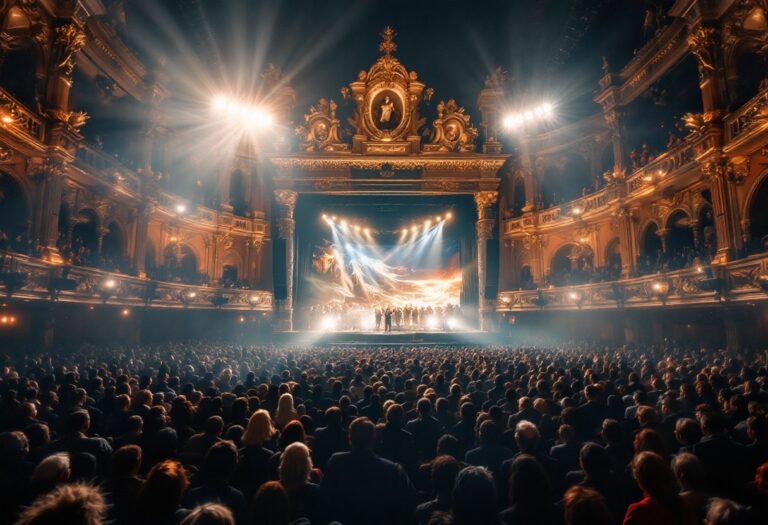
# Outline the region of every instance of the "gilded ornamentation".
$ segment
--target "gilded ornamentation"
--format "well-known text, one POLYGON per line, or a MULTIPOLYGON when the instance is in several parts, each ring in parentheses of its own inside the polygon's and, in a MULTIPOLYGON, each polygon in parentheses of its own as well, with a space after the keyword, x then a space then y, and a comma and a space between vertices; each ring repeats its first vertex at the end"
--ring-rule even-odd
POLYGON ((296 168, 304 170, 338 170, 353 169, 380 170, 384 164, 388 163, 398 170, 425 170, 466 172, 471 171, 495 171, 502 167, 506 159, 496 158, 496 159, 468 158, 442 159, 429 159, 395 158, 384 160, 380 159, 359 157, 329 158, 272 157, 270 163, 279 168, 296 168))
POLYGON ((59 62, 57 66, 67 77, 71 77, 75 66, 74 55, 84 47, 86 43, 85 33, 75 23, 70 23, 56 28, 57 37, 56 41, 60 48, 59 62))
POLYGON ((292 239, 295 231, 295 220, 286 218, 282 218, 277 220, 276 226, 278 231, 279 237, 282 239, 292 239))
POLYGON ((329 100, 322 98, 315 106, 311 106, 309 113, 304 116, 305 125, 296 129, 296 133, 302 137, 301 149, 305 151, 345 151, 349 149, 349 145, 343 142, 341 135, 341 124, 336 115, 337 104, 333 99, 329 100))
POLYGON ((707 78, 715 69, 714 58, 712 54, 712 47, 715 43, 716 29, 712 27, 708 27, 700 26, 688 35, 687 40, 693 55, 697 58, 699 69, 700 78, 707 78))
POLYGON ((278 204, 284 207, 284 217, 288 219, 292 220, 298 195, 297 192, 290 190, 275 190, 275 199, 278 204))
POLYGON ((478 240, 491 239, 495 223, 493 220, 487 219, 477 221, 476 226, 476 235, 478 240))
POLYGON ((474 194, 474 199, 478 212, 484 211, 495 203, 498 197, 498 191, 479 191, 474 194))
POLYGON ((72 112, 53 109, 47 111, 50 117, 65 124, 74 130, 77 131, 86 123, 89 117, 86 113, 81 111, 77 112, 72 112))
POLYGON ((433 130, 430 142, 423 147, 423 151, 471 152, 475 150, 474 143, 478 133, 477 129, 470 125, 470 116, 465 114, 463 107, 459 107, 453 98, 446 102, 442 101, 437 105, 438 116, 433 125, 433 130))

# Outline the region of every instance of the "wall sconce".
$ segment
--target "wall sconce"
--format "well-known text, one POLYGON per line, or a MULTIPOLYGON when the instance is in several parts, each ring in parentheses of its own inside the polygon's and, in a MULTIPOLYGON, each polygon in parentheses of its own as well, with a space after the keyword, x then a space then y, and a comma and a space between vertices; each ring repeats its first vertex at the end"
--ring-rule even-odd
POLYGON ((666 299, 669 292, 669 283, 665 280, 659 280, 651 282, 651 287, 653 294, 657 297, 664 303, 666 302, 666 299))
POLYGON ((182 303, 183 303, 185 307, 187 306, 195 300, 197 296, 196 292, 192 290, 184 292, 183 291, 180 295, 180 299, 182 303))
POLYGON ((99 287, 99 294, 102 299, 103 303, 107 302, 111 296, 115 294, 118 285, 117 281, 113 278, 106 278, 100 282, 99 287))
POLYGON ((567 296, 570 301, 577 305, 580 309, 584 300, 584 295, 582 291, 578 290, 573 290, 568 292, 567 296))

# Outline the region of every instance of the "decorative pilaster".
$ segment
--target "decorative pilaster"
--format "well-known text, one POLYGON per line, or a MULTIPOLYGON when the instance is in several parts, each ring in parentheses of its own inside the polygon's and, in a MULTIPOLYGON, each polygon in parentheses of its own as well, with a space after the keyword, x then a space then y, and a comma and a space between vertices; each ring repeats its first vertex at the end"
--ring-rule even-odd
POLYGON ((667 242, 670 231, 671 230, 667 228, 657 229, 656 234, 659 238, 661 242, 662 247, 662 251, 665 255, 667 252, 667 242))
POLYGON ((614 213, 613 219, 618 233, 619 241, 619 248, 622 262, 621 275, 624 279, 632 276, 636 273, 637 253, 638 251, 633 226, 634 214, 631 209, 624 207, 620 207, 614 213))
POLYGON ((37 244, 41 246, 43 258, 52 262, 59 263, 63 262, 58 250, 57 244, 59 215, 65 174, 65 159, 58 156, 50 156, 45 159, 42 170, 39 175, 40 181, 36 205, 38 210, 41 210, 39 217, 39 223, 35 229, 37 234, 36 238, 37 244))
POLYGON ((502 149, 501 143, 499 139, 500 127, 500 111, 504 96, 504 87, 508 79, 508 74, 499 67, 492 73, 486 77, 484 87, 478 96, 477 105, 480 110, 482 119, 480 125, 484 129, 485 135, 485 140, 483 146, 483 152, 490 154, 500 154, 502 149))
POLYGON ((701 25, 689 29, 687 40, 692 54, 696 57, 699 74, 699 83, 702 94, 703 110, 705 114, 721 110, 726 107, 726 88, 722 53, 719 46, 720 32, 717 28, 701 25))
POLYGON ((476 233, 477 251, 478 298, 480 330, 486 330, 485 312, 489 311, 489 306, 485 296, 487 284, 487 241, 492 238, 495 222, 489 209, 494 205, 498 197, 498 192, 494 191, 481 191, 474 194, 474 198, 477 211, 476 233))
POLYGON ((703 176, 709 183, 712 200, 715 229, 717 237, 717 250, 713 263, 725 263, 737 256, 743 245, 743 240, 736 197, 736 189, 734 185, 739 183, 744 178, 739 174, 739 170, 728 164, 726 158, 720 158, 705 163, 702 167, 703 176))
POLYGON ((146 204, 140 207, 136 216, 134 245, 133 258, 133 266, 136 270, 139 276, 143 278, 146 277, 146 270, 145 266, 148 234, 148 228, 152 212, 152 205, 146 204))
POLYGON ((293 291, 295 263, 294 259, 295 233, 295 221, 294 217, 295 207, 298 195, 296 191, 284 190, 275 190, 275 197, 279 214, 276 225, 279 238, 285 241, 286 279, 285 284, 286 296, 280 307, 280 319, 281 329, 289 331, 293 329, 293 291))

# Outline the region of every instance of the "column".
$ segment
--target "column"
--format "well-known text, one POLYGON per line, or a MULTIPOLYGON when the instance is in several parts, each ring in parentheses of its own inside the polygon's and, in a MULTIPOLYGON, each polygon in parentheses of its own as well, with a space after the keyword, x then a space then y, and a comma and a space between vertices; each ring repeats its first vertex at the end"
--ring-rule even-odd
POLYGON ((219 203, 221 211, 228 213, 233 213, 233 208, 229 201, 230 195, 230 176, 232 169, 230 168, 220 171, 218 179, 218 187, 219 203))
POLYGON ((40 183, 36 205, 40 211, 39 222, 36 228, 36 240, 38 245, 42 247, 42 257, 51 262, 59 263, 63 262, 57 248, 58 226, 64 177, 64 160, 57 157, 50 157, 45 159, 43 169, 39 176, 40 183))
POLYGON ((627 171, 631 171, 631 166, 629 166, 625 157, 625 149, 626 131, 624 110, 617 108, 613 108, 605 113, 604 117, 611 131, 611 137, 614 159, 614 177, 623 177, 627 175, 627 171))
POLYGON ((713 263, 725 263, 737 256, 743 245, 743 239, 741 225, 736 197, 736 187, 729 181, 727 159, 718 159, 706 163, 702 167, 702 172, 709 185, 712 198, 713 211, 717 241, 717 251, 713 263))
POLYGON ((275 197, 278 207, 278 215, 277 224, 278 236, 285 241, 286 279, 286 297, 279 308, 279 325, 282 330, 292 331, 293 327, 293 295, 294 267, 295 223, 294 214, 297 197, 297 192, 289 190, 275 190, 275 197))
POLYGON ((662 251, 665 255, 667 252, 667 241, 670 230, 666 228, 663 228, 656 231, 656 234, 659 238, 661 242, 662 247, 662 251))
POLYGON ((637 253, 633 224, 634 215, 632 210, 626 207, 622 207, 617 209, 614 215, 614 219, 618 227, 619 239, 619 245, 622 262, 622 278, 628 278, 634 275, 636 271, 637 253))
POLYGON ((508 76, 501 68, 497 68, 494 72, 485 79, 485 85, 479 94, 477 101, 477 105, 481 113, 481 121, 480 126, 484 129, 485 135, 485 140, 483 146, 483 152, 490 154, 500 154, 502 147, 499 137, 499 112, 505 96, 504 89, 508 76))
POLYGON ((485 317, 489 309, 489 304, 485 297, 485 292, 487 284, 487 241, 492 238, 494 225, 494 221, 490 209, 496 201, 498 197, 498 192, 494 191, 481 191, 474 194, 474 198, 477 210, 476 232, 477 254, 478 296, 478 308, 479 326, 481 330, 486 330, 487 323, 485 317))
POLYGON ((151 205, 144 204, 139 209, 136 218, 133 258, 133 266, 141 278, 146 278, 146 270, 145 266, 148 232, 148 228, 152 211, 151 205))

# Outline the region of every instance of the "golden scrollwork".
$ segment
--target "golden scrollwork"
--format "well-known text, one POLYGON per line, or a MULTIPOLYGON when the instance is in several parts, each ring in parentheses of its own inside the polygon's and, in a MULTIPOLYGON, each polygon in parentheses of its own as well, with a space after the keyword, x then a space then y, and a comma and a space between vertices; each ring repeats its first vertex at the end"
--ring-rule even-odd
POLYGON ((350 145, 342 141, 340 120, 336 116, 337 104, 333 99, 329 100, 323 98, 315 105, 310 107, 309 113, 304 116, 305 125, 296 129, 296 133, 302 137, 301 149, 308 152, 321 151, 347 151, 350 145))
POLYGON ((715 67, 711 49, 714 44, 716 35, 716 28, 710 27, 700 26, 688 35, 687 40, 692 53, 697 59, 699 67, 699 72, 701 77, 705 77, 715 70, 715 67))
POLYGON ((385 163, 390 163, 396 170, 424 170, 468 172, 487 171, 495 171, 502 167, 506 158, 452 158, 448 159, 430 158, 415 159, 411 158, 399 158, 395 157, 388 159, 357 157, 320 158, 310 157, 273 157, 269 160, 276 167, 281 169, 326 170, 365 169, 380 170, 385 163))
POLYGON ((296 203, 298 195, 296 191, 288 190, 275 190, 275 199, 277 203, 291 209, 291 210, 295 208, 296 203))
POLYGON ((459 152, 471 152, 475 150, 474 142, 478 135, 478 130, 470 125, 470 116, 466 114, 464 108, 458 106, 454 99, 450 99, 447 103, 442 101, 437 105, 438 117, 433 123, 434 128, 429 144, 424 145, 423 149, 425 152, 436 151, 459 152))
POLYGON ((486 209, 493 205, 498 199, 498 191, 479 191, 474 194, 474 199, 478 212, 486 209))

